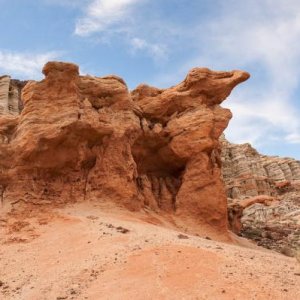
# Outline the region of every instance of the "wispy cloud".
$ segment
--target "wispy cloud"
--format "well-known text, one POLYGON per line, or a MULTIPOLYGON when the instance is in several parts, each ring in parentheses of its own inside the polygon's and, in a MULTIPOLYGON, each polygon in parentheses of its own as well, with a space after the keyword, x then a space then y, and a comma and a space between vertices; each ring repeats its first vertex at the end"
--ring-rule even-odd
POLYGON ((286 141, 287 141, 293 144, 300 144, 300 133, 293 133, 286 136, 286 141))
POLYGON ((95 36, 101 41, 106 43, 113 39, 121 40, 126 46, 131 54, 141 53, 146 55, 152 57, 154 61, 158 61, 165 60, 168 55, 168 48, 161 38, 153 37, 158 33, 157 28, 162 29, 157 23, 150 18, 147 18, 147 10, 145 10, 145 4, 149 3, 149 0, 90 0, 89 4, 83 11, 84 15, 77 20, 74 33, 78 36, 83 37, 95 36))
POLYGON ((237 141, 251 141, 255 144, 267 144, 274 134, 288 142, 299 143, 300 121, 299 114, 294 97, 295 91, 299 86, 300 66, 300 7, 298 1, 291 0, 283 1, 276 0, 266 1, 245 1, 239 4, 235 1, 230 1, 231 5, 235 3, 236 13, 225 12, 224 17, 219 20, 217 27, 208 23, 213 39, 208 39, 210 49, 215 49, 207 60, 212 60, 217 57, 222 57, 222 65, 238 66, 254 70, 254 78, 234 95, 234 102, 226 104, 233 110, 234 117, 227 135, 237 141))
POLYGON ((30 54, 0 50, 0 74, 6 73, 13 76, 21 79, 24 78, 29 79, 33 79, 41 77, 41 70, 44 64, 48 61, 58 59, 61 53, 55 52, 50 52, 35 54, 30 54))
POLYGON ((144 1, 134 0, 94 0, 90 2, 85 11, 85 15, 77 21, 75 30, 75 34, 82 36, 87 36, 97 32, 102 32, 106 30, 120 30, 126 23, 131 21, 132 15, 134 11, 135 7, 138 3, 144 1))
POLYGON ((167 57, 167 53, 168 51, 165 45, 161 44, 155 44, 147 42, 145 39, 135 37, 130 40, 130 43, 132 47, 133 52, 140 51, 145 51, 151 55, 154 59, 159 60, 164 59, 167 57))

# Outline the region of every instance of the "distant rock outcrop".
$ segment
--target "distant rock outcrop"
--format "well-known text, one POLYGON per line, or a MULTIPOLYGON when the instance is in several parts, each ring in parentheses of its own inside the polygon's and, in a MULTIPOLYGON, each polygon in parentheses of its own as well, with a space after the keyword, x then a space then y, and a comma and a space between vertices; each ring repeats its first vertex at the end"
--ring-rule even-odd
POLYGON ((10 76, 0 76, 0 116, 3 115, 12 115, 14 116, 19 114, 23 107, 23 105, 21 99, 21 91, 24 86, 25 86, 26 82, 27 81, 22 81, 11 79, 10 76))
MULTIPOLYGON (((235 86, 249 77, 248 73, 239 71, 225 72, 213 72, 208 69, 198 68, 191 70, 184 81, 178 85, 164 90, 141 85, 130 94, 123 80, 116 76, 97 77, 79 76, 78 67, 74 64, 55 62, 45 64, 43 71, 46 78, 40 82, 30 81, 21 92, 24 108, 19 116, 11 117, 8 109, 0 119, 0 187, 2 203, 14 205, 18 203, 60 203, 84 200, 113 201, 135 211, 145 206, 168 213, 175 214, 183 220, 192 220, 198 224, 206 224, 224 232, 227 228, 227 205, 224 185, 220 177, 220 168, 221 164, 219 138, 231 118, 230 111, 219 106, 235 86)), ((15 99, 12 112, 18 113, 15 99)))
POLYGON ((225 138, 221 138, 222 148, 222 175, 226 186, 228 198, 237 199, 242 199, 246 197, 252 197, 260 195, 265 195, 274 196, 279 195, 289 190, 300 188, 300 161, 290 158, 283 158, 276 156, 267 156, 259 154, 250 144, 241 144, 241 145, 229 143, 225 138))
POLYGON ((234 232, 246 237, 254 240, 260 245, 283 253, 292 256, 300 250, 300 162, 295 159, 261 155, 249 144, 238 145, 229 143, 224 137, 221 138, 222 148, 222 174, 226 186, 228 199, 228 211, 230 227, 234 232))

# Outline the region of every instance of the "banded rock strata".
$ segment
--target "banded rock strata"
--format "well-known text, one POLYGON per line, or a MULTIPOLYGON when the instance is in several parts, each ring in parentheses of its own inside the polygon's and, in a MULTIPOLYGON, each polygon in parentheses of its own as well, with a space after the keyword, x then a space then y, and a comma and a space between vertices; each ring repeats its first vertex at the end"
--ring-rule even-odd
POLYGON ((300 162, 291 158, 284 158, 261 155, 249 144, 238 145, 229 143, 224 137, 221 138, 222 148, 222 173, 224 181, 226 185, 228 200, 228 210, 230 226, 233 231, 257 242, 257 244, 283 253, 290 256, 294 256, 300 249, 300 162))
POLYGON ((19 114, 22 109, 21 92, 22 88, 26 85, 26 81, 21 81, 12 79, 10 78, 12 77, 4 75, 6 76, 0 76, 0 116, 3 115, 11 115, 15 116, 19 114))
POLYGON ((290 189, 300 189, 300 161, 290 158, 284 158, 273 156, 267 156, 259 154, 249 143, 239 145, 229 143, 224 137, 221 138, 222 148, 222 176, 226 186, 228 198, 236 199, 240 199, 262 195, 276 196, 290 189))

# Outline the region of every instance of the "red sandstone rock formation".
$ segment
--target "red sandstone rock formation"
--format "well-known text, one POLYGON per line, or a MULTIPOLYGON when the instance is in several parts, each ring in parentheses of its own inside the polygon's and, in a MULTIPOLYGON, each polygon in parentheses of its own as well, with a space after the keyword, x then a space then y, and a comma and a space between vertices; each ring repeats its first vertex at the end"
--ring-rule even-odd
POLYGON ((23 90, 22 96, 24 108, 18 117, 0 116, 0 132, 2 139, 0 146, 0 188, 2 204, 66 202, 84 200, 113 201, 135 211, 145 206, 154 209, 176 214, 184 219, 189 217, 199 224, 210 224, 221 230, 227 230, 227 206, 225 190, 220 175, 220 157, 219 138, 231 118, 230 111, 219 106, 235 86, 249 77, 247 73, 239 71, 225 72, 213 72, 208 69, 196 68, 190 71, 185 80, 178 85, 164 90, 141 85, 130 94, 123 80, 116 76, 99 77, 79 76, 78 68, 75 64, 51 62, 44 66, 45 79, 39 82, 30 81, 23 90))

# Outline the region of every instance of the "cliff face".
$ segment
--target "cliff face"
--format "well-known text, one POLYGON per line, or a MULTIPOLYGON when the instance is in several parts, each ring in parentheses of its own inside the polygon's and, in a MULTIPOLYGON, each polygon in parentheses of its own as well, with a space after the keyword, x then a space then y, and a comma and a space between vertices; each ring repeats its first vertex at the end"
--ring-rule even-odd
POLYGON ((24 81, 14 80, 9 77, 11 76, 0 76, 0 116, 6 115, 10 115, 14 116, 19 114, 23 107, 21 99, 21 91, 24 86, 25 86, 26 82, 24 81))
POLYGON ((221 140, 222 148, 222 174, 226 187, 228 199, 229 215, 230 226, 233 231, 245 237, 252 239, 262 246, 276 250, 290 256, 295 255, 300 247, 300 162, 291 158, 284 158, 261 155, 249 144, 238 145, 229 143, 222 136, 221 140))
POLYGON ((231 118, 230 111, 220 107, 220 103, 227 97, 235 86, 249 77, 247 73, 239 71, 225 72, 214 72, 207 69, 196 68, 191 71, 183 82, 176 86, 163 90, 141 85, 130 94, 122 78, 115 76, 99 77, 79 76, 78 67, 73 64, 52 62, 45 65, 43 72, 46 78, 40 82, 30 81, 21 92, 24 108, 19 116, 13 117, 7 114, 0 117, 0 188, 2 203, 13 205, 21 203, 60 203, 84 200, 113 201, 132 210, 137 210, 145 206, 175 215, 183 219, 188 216, 198 224, 208 224, 222 231, 227 229, 227 206, 225 190, 220 177, 220 155, 219 138, 231 118))
POLYGON ((239 199, 261 195, 265 195, 274 196, 279 195, 289 190, 296 189, 300 189, 300 161, 290 158, 284 158, 261 155, 249 144, 245 144, 239 145, 230 143, 223 138, 221 138, 222 148, 222 175, 226 186, 228 198, 239 199))

